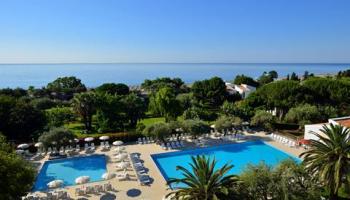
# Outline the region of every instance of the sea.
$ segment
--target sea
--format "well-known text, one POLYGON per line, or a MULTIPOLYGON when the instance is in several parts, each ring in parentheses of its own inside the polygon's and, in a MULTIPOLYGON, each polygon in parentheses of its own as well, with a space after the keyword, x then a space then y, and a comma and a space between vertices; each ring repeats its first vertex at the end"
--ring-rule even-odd
POLYGON ((77 76, 88 87, 95 87, 105 83, 113 82, 116 83, 124 83, 131 86, 139 85, 146 79, 154 79, 158 77, 178 77, 188 84, 193 83, 194 81, 206 79, 216 76, 220 77, 227 82, 233 80, 236 75, 243 74, 257 79, 265 70, 267 72, 273 70, 278 71, 279 77, 283 77, 294 72, 301 76, 305 71, 320 75, 335 74, 342 70, 350 69, 350 63, 94 63, 64 64, 0 64, 0 88, 14 88, 19 87, 24 88, 28 88, 29 86, 40 87, 46 86, 50 82, 54 80, 58 77, 69 76, 77 76))

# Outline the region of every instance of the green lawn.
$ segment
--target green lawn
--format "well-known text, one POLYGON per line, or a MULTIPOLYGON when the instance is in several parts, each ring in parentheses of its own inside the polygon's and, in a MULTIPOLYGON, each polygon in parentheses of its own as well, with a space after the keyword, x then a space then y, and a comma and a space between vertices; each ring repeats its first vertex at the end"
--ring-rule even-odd
POLYGON ((163 117, 155 117, 151 118, 146 118, 140 121, 139 123, 142 123, 147 126, 148 125, 153 124, 159 122, 165 122, 165 118, 163 117))

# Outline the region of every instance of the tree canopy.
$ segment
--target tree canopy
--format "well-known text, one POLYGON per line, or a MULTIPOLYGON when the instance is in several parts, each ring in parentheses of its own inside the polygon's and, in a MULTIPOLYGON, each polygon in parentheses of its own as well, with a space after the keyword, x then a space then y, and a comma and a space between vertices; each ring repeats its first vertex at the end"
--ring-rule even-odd
POLYGON ((243 75, 237 75, 234 80, 233 83, 238 85, 242 84, 246 84, 254 87, 258 87, 259 85, 259 83, 257 81, 252 78, 248 76, 246 76, 242 74, 243 75))
POLYGON ((54 142, 57 144, 54 144, 58 147, 65 146, 71 143, 69 142, 72 141, 73 141, 75 137, 75 135, 70 131, 62 127, 55 127, 49 130, 50 131, 43 132, 39 138, 39 141, 43 143, 44 147, 47 147, 45 148, 52 146, 54 142))
POLYGON ((122 83, 117 83, 119 84, 113 83, 105 83, 95 89, 97 93, 98 92, 101 93, 105 93, 113 95, 125 95, 129 94, 129 87, 126 85, 122 83))
POLYGON ((81 81, 81 80, 73 76, 69 76, 71 77, 62 77, 58 78, 52 82, 47 85, 46 89, 50 92, 51 92, 53 96, 58 98, 61 99, 70 99, 73 95, 75 93, 85 92, 86 91, 86 87, 85 86, 81 81))
POLYGON ((31 164, 24 160, 18 155, 14 151, 12 147, 6 142, 5 137, 0 134, 0 181, 0 199, 13 200, 22 199, 20 198, 30 191, 34 182, 36 173, 34 169, 31 164))
POLYGON ((202 106, 210 108, 217 108, 222 105, 222 104, 225 100, 227 96, 226 86, 224 81, 221 78, 215 77, 201 81, 197 81, 192 85, 191 89, 193 93, 193 96, 197 102, 199 102, 202 106))

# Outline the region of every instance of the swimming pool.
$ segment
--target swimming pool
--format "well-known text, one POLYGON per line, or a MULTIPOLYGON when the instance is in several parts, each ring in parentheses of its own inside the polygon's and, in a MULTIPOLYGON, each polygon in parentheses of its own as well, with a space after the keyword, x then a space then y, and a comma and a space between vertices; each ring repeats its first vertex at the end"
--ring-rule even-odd
POLYGON ((273 166, 280 162, 282 160, 290 158, 298 162, 302 161, 298 158, 290 155, 258 140, 259 141, 254 141, 232 144, 218 146, 214 147, 204 148, 166 153, 156 154, 150 155, 166 181, 170 178, 179 178, 182 176, 180 171, 176 171, 176 166, 180 165, 188 169, 190 169, 189 163, 191 162, 191 156, 198 155, 207 155, 213 157, 217 160, 217 164, 216 168, 221 168, 224 164, 229 163, 235 166, 230 170, 229 174, 240 174, 247 164, 258 164, 262 161, 268 165, 273 166))
POLYGON ((35 184, 32 191, 37 191, 44 190, 48 189, 47 183, 56 179, 64 180, 64 186, 75 185, 75 179, 80 176, 90 176, 90 182, 98 181, 102 180, 101 176, 106 172, 106 159, 105 155, 92 155, 90 156, 78 157, 63 159, 58 160, 46 161, 42 167, 36 179, 35 184))

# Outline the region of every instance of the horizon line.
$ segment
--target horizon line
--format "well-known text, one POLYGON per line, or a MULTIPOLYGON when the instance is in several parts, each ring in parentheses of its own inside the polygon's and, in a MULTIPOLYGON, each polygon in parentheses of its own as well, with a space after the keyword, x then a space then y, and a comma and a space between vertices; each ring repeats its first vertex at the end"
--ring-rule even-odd
POLYGON ((32 62, 24 63, 26 62, 21 62, 19 63, 0 63, 0 65, 53 65, 74 64, 350 64, 350 62, 50 62, 44 63, 36 62, 32 62))

